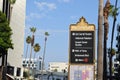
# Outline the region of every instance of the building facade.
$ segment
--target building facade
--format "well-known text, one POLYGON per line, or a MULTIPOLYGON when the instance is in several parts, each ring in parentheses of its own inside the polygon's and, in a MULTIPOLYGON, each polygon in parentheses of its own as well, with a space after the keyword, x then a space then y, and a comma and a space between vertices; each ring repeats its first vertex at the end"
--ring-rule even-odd
POLYGON ((68 72, 68 63, 62 62, 51 62, 50 61, 48 70, 51 72, 64 72, 64 71, 68 72))
POLYGON ((14 45, 13 44, 14 49, 12 50, 13 49, 8 50, 8 60, 7 67, 8 65, 7 70, 8 74, 9 74, 15 77, 21 77, 19 78, 23 77, 23 73, 22 62, 23 55, 22 57, 24 50, 24 35, 25 31, 24 33, 25 25, 25 20, 26 4, 26 0, 16 0, 15 5, 14 3, 13 8, 11 14, 10 13, 10 5, 9 0, 0 0, 0 10, 4 12, 6 15, 8 20, 10 20, 10 26, 12 30, 12 42, 14 45))
POLYGON ((29 68, 30 66, 30 69, 34 69, 38 71, 40 71, 42 68, 42 58, 38 57, 40 58, 31 59, 31 62, 29 58, 25 59, 23 59, 23 67, 25 68, 29 68))

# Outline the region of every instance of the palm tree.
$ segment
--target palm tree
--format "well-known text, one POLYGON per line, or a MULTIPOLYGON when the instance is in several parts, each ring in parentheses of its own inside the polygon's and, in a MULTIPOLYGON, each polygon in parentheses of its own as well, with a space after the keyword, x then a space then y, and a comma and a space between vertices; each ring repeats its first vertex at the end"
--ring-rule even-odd
POLYGON ((48 32, 45 32, 45 41, 44 48, 43 59, 43 70, 44 68, 44 62, 45 58, 46 46, 47 36, 48 38, 49 34, 48 32))
POLYGON ((34 51, 35 51, 34 55, 34 59, 35 59, 36 53, 40 51, 41 48, 39 44, 37 42, 34 46, 34 51))
POLYGON ((115 26, 117 18, 115 17, 118 15, 118 11, 117 4, 118 0, 116 0, 115 4, 115 8, 112 4, 111 6, 110 15, 114 18, 113 22, 112 33, 111 41, 111 45, 110 54, 111 52, 110 57, 110 69, 109 67, 110 75, 110 80, 113 80, 111 79, 112 73, 112 65, 111 67, 112 63, 112 50, 113 48, 112 49, 113 45, 114 32, 115 26))
POLYGON ((9 0, 10 6, 10 16, 9 23, 11 20, 12 13, 13 7, 14 3, 15 5, 16 0, 9 0))
POLYGON ((31 27, 33 28, 30 28, 31 33, 32 32, 31 45, 31 49, 30 56, 30 60, 29 60, 31 63, 32 51, 34 43, 34 33, 36 32, 36 28, 35 27, 31 27))
MULTIPOLYGON (((35 57, 37 52, 39 52, 41 47, 40 46, 37 42, 34 46, 34 52, 35 50, 34 57, 34 63, 35 61, 35 57)), ((34 68, 33 73, 35 76, 35 70, 34 68)))
POLYGON ((36 32, 36 28, 35 27, 31 27, 33 28, 30 28, 30 30, 32 33, 31 44, 31 48, 29 61, 29 65, 28 68, 29 66, 29 71, 28 71, 30 74, 30 66, 32 54, 32 51, 34 43, 34 36, 35 38, 34 33, 36 32))
POLYGON ((98 70, 98 74, 97 72, 98 76, 98 79, 96 80, 103 80, 103 0, 99 0, 99 6, 98 19, 98 56, 97 54, 98 58, 97 57, 98 61, 97 68, 98 70))
MULTIPOLYGON (((109 60, 110 64, 109 63, 110 68, 109 66, 110 70, 111 73, 109 74, 111 74, 110 77, 112 76, 112 59, 116 52, 116 51, 113 47, 111 51, 111 48, 108 49, 109 56, 109 60)), ((112 80, 111 78, 110 80, 112 80)))
MULTIPOLYGON (((44 50, 43 56, 42 67, 42 78, 43 78, 43 69, 45 69, 45 65, 44 67, 45 63, 44 61, 45 59, 46 46, 47 36, 48 38, 49 34, 48 32, 45 32, 45 37, 44 50)), ((43 79, 42 79, 42 80, 43 80, 43 79)))
POLYGON ((33 28, 30 28, 30 31, 33 33, 32 36, 31 46, 35 45, 34 44, 34 33, 36 32, 36 28, 35 27, 31 27, 33 28))
POLYGON ((25 57, 25 63, 26 61, 26 60, 28 52, 28 47, 31 42, 31 37, 29 36, 27 36, 26 41, 27 45, 25 57))
POLYGON ((110 11, 110 0, 107 0, 107 1, 103 10, 104 10, 104 14, 103 12, 104 18, 104 51, 103 64, 104 62, 103 69, 104 69, 103 72, 103 80, 107 80, 107 50, 106 52, 107 48, 107 44, 108 34, 109 24, 108 19, 110 11))

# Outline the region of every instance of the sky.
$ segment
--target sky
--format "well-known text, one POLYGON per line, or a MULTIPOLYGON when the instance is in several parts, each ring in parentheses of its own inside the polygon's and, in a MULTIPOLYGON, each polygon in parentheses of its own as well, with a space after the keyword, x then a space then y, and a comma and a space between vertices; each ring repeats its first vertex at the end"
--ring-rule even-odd
MULTIPOLYGON (((98 18, 98 0, 60 0, 27 0, 26 5, 26 16, 25 33, 25 38, 29 35, 31 35, 30 28, 31 27, 36 27, 35 38, 35 43, 39 43, 41 47, 41 48, 40 52, 36 53, 37 57, 43 55, 44 45, 44 32, 48 31, 47 32, 51 35, 49 36, 48 37, 46 46, 45 63, 47 64, 50 62, 68 62, 69 54, 69 28, 70 24, 76 24, 82 16, 84 17, 89 24, 95 24, 96 28, 96 34, 97 35, 98 18)), ((111 32, 112 26, 113 18, 110 18, 109 36, 109 37, 111 36, 111 32)), ((24 54, 26 51, 26 41, 24 44, 24 54)), ((110 46, 110 44, 111 38, 108 38, 108 46, 110 46)), ((115 4, 115 0, 111 0, 111 4, 115 4)), ((120 0, 118 0, 118 5, 120 5, 120 0)), ((114 41, 114 47, 116 44, 115 39, 114 41)), ((118 20, 120 21, 120 16, 118 16, 118 20)), ((96 44, 97 44, 97 40, 96 39, 96 44)), ((115 31, 115 35, 116 37, 116 33, 115 31)), ((115 22, 118 23, 118 22, 119 21, 115 22)), ((98 37, 96 36, 96 38, 98 37)), ((30 47, 29 48, 30 50, 30 47)))

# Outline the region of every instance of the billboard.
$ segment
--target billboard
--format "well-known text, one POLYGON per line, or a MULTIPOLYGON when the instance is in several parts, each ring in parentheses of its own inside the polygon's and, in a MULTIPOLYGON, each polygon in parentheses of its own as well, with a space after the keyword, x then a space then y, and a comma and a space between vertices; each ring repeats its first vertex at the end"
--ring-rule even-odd
POLYGON ((70 75, 69 80, 94 80, 94 66, 92 65, 86 65, 88 66, 84 65, 80 65, 82 66, 76 65, 71 65, 70 68, 69 77, 70 75))

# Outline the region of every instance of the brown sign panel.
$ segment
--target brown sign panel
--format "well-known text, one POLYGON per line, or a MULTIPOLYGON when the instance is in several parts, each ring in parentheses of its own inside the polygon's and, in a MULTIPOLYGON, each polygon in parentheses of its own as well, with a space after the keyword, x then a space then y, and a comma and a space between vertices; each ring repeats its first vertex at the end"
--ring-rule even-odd
POLYGON ((69 46, 70 44, 69 51, 69 63, 72 64, 92 64, 94 63, 95 55, 94 57, 95 53, 95 28, 94 24, 88 24, 83 16, 82 18, 80 18, 79 22, 78 22, 75 24, 71 24, 70 27, 70 38, 68 39, 70 39, 69 43, 70 41, 69 46))
POLYGON ((79 22, 78 22, 75 24, 71 24, 69 30, 70 30, 69 33, 69 72, 68 70, 69 75, 68 80, 94 80, 94 68, 95 52, 95 25, 93 24, 88 24, 88 21, 87 23, 84 17, 83 17, 81 18, 80 18, 79 22))
POLYGON ((95 61, 93 61, 94 57, 93 59, 94 53, 94 31, 71 31, 70 34, 71 38, 70 39, 70 63, 81 64, 81 63, 84 64, 91 64, 95 61))

